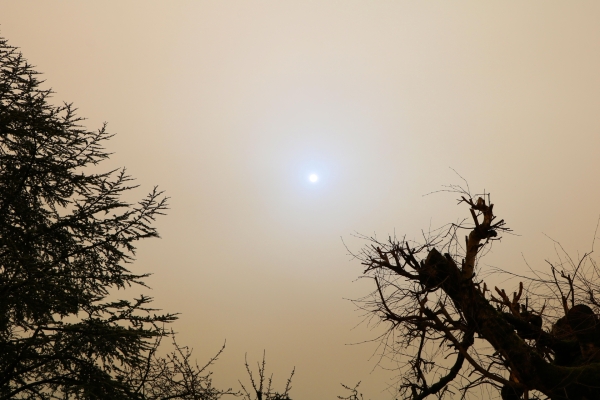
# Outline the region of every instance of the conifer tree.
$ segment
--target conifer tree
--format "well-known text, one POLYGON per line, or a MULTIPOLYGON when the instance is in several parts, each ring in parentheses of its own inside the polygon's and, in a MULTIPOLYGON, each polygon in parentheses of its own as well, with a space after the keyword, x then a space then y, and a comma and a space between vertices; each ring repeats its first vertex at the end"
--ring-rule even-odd
POLYGON ((166 197, 156 188, 135 205, 124 200, 122 195, 136 187, 124 169, 100 172, 98 165, 110 155, 103 146, 111 136, 104 126, 97 131, 86 130, 71 104, 51 105, 52 90, 42 89, 38 74, 17 49, 0 38, 0 399, 54 399, 219 398, 221 393, 210 386, 210 375, 202 375, 203 369, 195 367, 188 361, 190 354, 187 348, 177 346, 172 358, 157 358, 156 345, 167 333, 163 327, 177 318, 174 314, 158 314, 150 306, 151 298, 144 296, 127 300, 113 300, 117 290, 143 284, 147 274, 132 273, 130 264, 134 259, 137 240, 159 236, 152 223, 167 207, 166 197), (189 386, 181 385, 185 374, 187 378, 195 378, 189 386))

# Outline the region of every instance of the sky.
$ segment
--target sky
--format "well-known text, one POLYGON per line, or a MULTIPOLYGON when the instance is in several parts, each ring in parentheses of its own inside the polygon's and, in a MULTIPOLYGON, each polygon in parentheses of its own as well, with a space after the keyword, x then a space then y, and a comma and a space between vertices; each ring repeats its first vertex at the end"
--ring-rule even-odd
POLYGON ((473 192, 490 191, 497 215, 514 230, 481 261, 481 268, 496 266, 516 273, 526 269, 525 261, 541 270, 554 255, 553 238, 574 256, 590 250, 600 211, 600 2, 508 1, 236 1, 0 1, 0 35, 19 48, 53 88, 56 102, 73 102, 92 131, 106 121, 116 136, 106 145, 113 154, 105 169, 124 166, 140 185, 132 201, 159 185, 170 198, 170 211, 156 223, 162 238, 141 243, 132 271, 154 273, 148 280, 157 308, 182 314, 174 326, 180 343, 193 347, 199 362, 208 360, 226 340, 226 350, 213 369, 216 386, 239 388, 238 379, 245 382, 244 355, 257 362, 266 350, 267 368, 281 388, 294 366, 293 399, 332 399, 343 392, 339 383, 360 386, 369 398, 385 399, 397 373, 379 359, 376 338, 383 327, 368 325, 351 301, 369 293, 373 285, 361 279, 362 266, 347 253, 366 245, 355 234, 417 237, 425 230, 469 215, 450 192, 425 195, 466 179, 473 192), (309 182, 311 173, 319 176, 318 182, 309 182))

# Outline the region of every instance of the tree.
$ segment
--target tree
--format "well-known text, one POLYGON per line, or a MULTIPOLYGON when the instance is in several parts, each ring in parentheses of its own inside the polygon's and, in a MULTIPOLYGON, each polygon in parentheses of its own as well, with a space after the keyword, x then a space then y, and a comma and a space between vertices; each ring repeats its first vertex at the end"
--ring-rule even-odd
POLYGON ((363 394, 358 391, 358 387, 359 387, 361 382, 360 381, 353 387, 351 387, 347 385, 343 384, 341 384, 344 389, 348 392, 350 392, 350 394, 346 396, 337 395, 337 399, 342 400, 364 400, 363 394))
POLYGON ((567 257, 559 264, 551 263, 549 272, 531 270, 533 278, 522 277, 517 290, 510 296, 502 289, 495 287, 493 294, 479 275, 477 262, 507 228, 504 221, 496 218, 489 195, 471 196, 469 191, 453 185, 451 190, 460 194, 459 204, 468 205, 470 217, 457 224, 452 224, 425 236, 422 243, 389 237, 387 241, 367 237, 370 243, 357 256, 365 267, 365 275, 374 281, 374 292, 357 302, 370 314, 388 327, 382 339, 389 356, 396 356, 403 365, 398 386, 399 395, 405 399, 441 398, 460 394, 464 397, 515 399, 549 398, 553 400, 600 399, 600 327, 597 316, 600 306, 597 301, 599 269, 588 253, 576 262, 567 257), (468 231, 464 242, 458 239, 462 230, 468 231))
POLYGON ((292 371, 287 381, 283 392, 276 391, 273 386, 273 378, 272 373, 267 379, 266 372, 266 353, 263 351, 263 356, 262 363, 258 364, 258 375, 256 380, 247 361, 247 355, 245 361, 245 367, 249 377, 251 385, 251 389, 247 389, 241 381, 239 381, 242 391, 243 400, 291 400, 289 396, 292 387, 291 384, 295 371, 295 367, 292 371))
POLYGON ((192 350, 187 347, 181 346, 175 341, 175 336, 171 331, 172 346, 173 350, 163 357, 157 355, 161 337, 156 342, 147 356, 145 365, 141 368, 137 367, 131 368, 126 372, 128 386, 136 388, 137 392, 146 400, 176 399, 193 400, 217 400, 226 394, 239 395, 230 389, 223 391, 212 386, 212 374, 208 369, 218 358, 224 350, 224 345, 215 356, 202 366, 191 360, 192 350))
POLYGON ((163 325, 177 319, 175 314, 158 314, 149 304, 152 299, 143 295, 131 300, 113 300, 116 290, 143 284, 147 274, 132 273, 127 267, 134 259, 136 241, 159 236, 152 222, 167 209, 166 198, 156 188, 135 205, 122 199, 122 195, 135 188, 124 169, 100 173, 89 172, 109 156, 103 145, 111 136, 104 126, 95 133, 84 129, 71 104, 50 105, 51 90, 41 90, 38 75, 16 49, 0 38, 0 399, 156 399, 160 398, 217 399, 223 392, 211 388, 210 374, 191 363, 188 348, 178 346, 165 358, 158 357, 156 351, 161 338, 168 334, 163 325))

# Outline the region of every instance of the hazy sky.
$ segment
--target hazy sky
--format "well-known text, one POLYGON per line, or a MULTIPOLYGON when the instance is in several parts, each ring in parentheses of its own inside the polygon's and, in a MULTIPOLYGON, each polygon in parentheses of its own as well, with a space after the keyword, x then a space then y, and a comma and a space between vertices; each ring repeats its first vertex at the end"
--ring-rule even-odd
POLYGON ((596 1, 504 1, 500 2, 384 1, 13 1, 0 1, 0 34, 20 49, 56 92, 55 101, 74 102, 91 130, 105 122, 118 135, 107 144, 115 153, 105 167, 126 166, 142 187, 136 194, 140 198, 156 183, 171 197, 169 214, 157 223, 163 239, 141 243, 133 271, 155 273, 149 280, 157 307, 183 314, 174 327, 182 344, 193 346, 200 362, 209 358, 227 338, 227 349, 215 368, 216 384, 237 387, 237 378, 246 379, 242 360, 259 360, 264 348, 277 385, 282 386, 294 365, 293 399, 332 399, 341 392, 339 384, 362 380, 365 393, 374 398, 389 398, 382 393, 392 375, 376 368, 375 344, 347 345, 376 337, 378 331, 360 324, 361 314, 348 300, 368 293, 370 284, 353 281, 362 273, 359 263, 350 260, 341 238, 355 251, 363 245, 351 233, 420 236, 420 228, 435 227, 468 215, 451 194, 422 195, 460 181, 450 167, 466 178, 474 191, 490 190, 496 211, 520 236, 506 237, 483 262, 514 271, 525 269, 523 256, 535 267, 544 268, 544 259, 553 255, 552 243, 543 233, 561 241, 572 254, 589 250, 600 209, 600 3, 596 1), (320 174, 317 184, 307 180, 310 173, 320 174))

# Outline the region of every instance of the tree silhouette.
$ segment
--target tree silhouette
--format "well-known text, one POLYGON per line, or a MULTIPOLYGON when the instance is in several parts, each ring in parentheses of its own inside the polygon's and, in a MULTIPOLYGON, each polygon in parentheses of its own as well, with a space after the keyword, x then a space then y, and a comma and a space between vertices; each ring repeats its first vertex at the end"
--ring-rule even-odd
POLYGON ((144 400, 176 399, 195 400, 216 400, 221 398, 224 394, 239 395, 230 389, 223 391, 212 386, 212 372, 208 371, 224 350, 224 345, 215 356, 211 358, 208 362, 201 366, 192 360, 192 350, 187 347, 181 346, 175 341, 175 335, 171 332, 172 350, 164 356, 158 356, 157 353, 162 337, 158 338, 148 355, 145 365, 141 368, 137 366, 125 372, 128 386, 135 388, 144 400))
POLYGON ((54 106, 49 103, 52 92, 40 88, 39 74, 33 70, 18 50, 0 38, 0 399, 128 399, 157 398, 216 399, 223 393, 210 387, 210 375, 190 362, 188 349, 177 346, 169 358, 156 357, 156 349, 161 337, 167 335, 163 325, 176 319, 175 314, 158 314, 149 306, 151 298, 144 296, 128 300, 114 300, 116 290, 144 284, 145 274, 133 274, 127 267, 134 260, 136 241, 159 236, 152 223, 167 207, 166 198, 155 188, 138 203, 132 204, 122 199, 122 195, 135 187, 124 169, 100 173, 89 171, 109 156, 102 144, 111 137, 104 127, 95 132, 84 129, 71 104, 54 106))
POLYGON ((293 376, 295 372, 295 367, 292 371, 287 381, 284 390, 281 392, 276 391, 273 386, 273 378, 272 373, 267 379, 266 372, 266 353, 263 351, 263 358, 261 363, 257 363, 258 371, 258 375, 256 379, 248 363, 246 355, 245 362, 245 367, 249 377, 251 386, 248 390, 240 380, 239 382, 242 389, 242 395, 244 400, 291 400, 289 396, 292 387, 291 384, 293 376))
POLYGON ((469 191, 452 185, 449 190, 460 193, 459 204, 466 204, 470 214, 469 218, 425 235, 422 243, 389 237, 387 241, 369 238, 369 245, 356 255, 365 267, 365 275, 373 280, 375 288, 372 294, 356 302, 370 315, 388 326, 382 342, 387 355, 402 363, 398 385, 399 395, 405 399, 439 398, 457 396, 480 398, 524 399, 545 398, 555 400, 600 399, 600 329, 597 316, 600 305, 596 300, 600 270, 587 253, 576 262, 565 256, 559 264, 550 264, 550 272, 533 271, 533 278, 522 276, 517 290, 510 296, 502 289, 494 288, 493 293, 478 274, 476 263, 502 232, 510 231, 503 220, 496 219, 489 195, 471 196, 469 191), (458 238, 464 230, 467 234, 463 241, 458 238))
POLYGON ((346 396, 339 395, 338 394, 337 399, 342 400, 364 400, 363 394, 358 391, 358 387, 359 387, 361 382, 359 381, 355 386, 351 387, 342 383, 341 385, 347 392, 351 393, 346 396))

